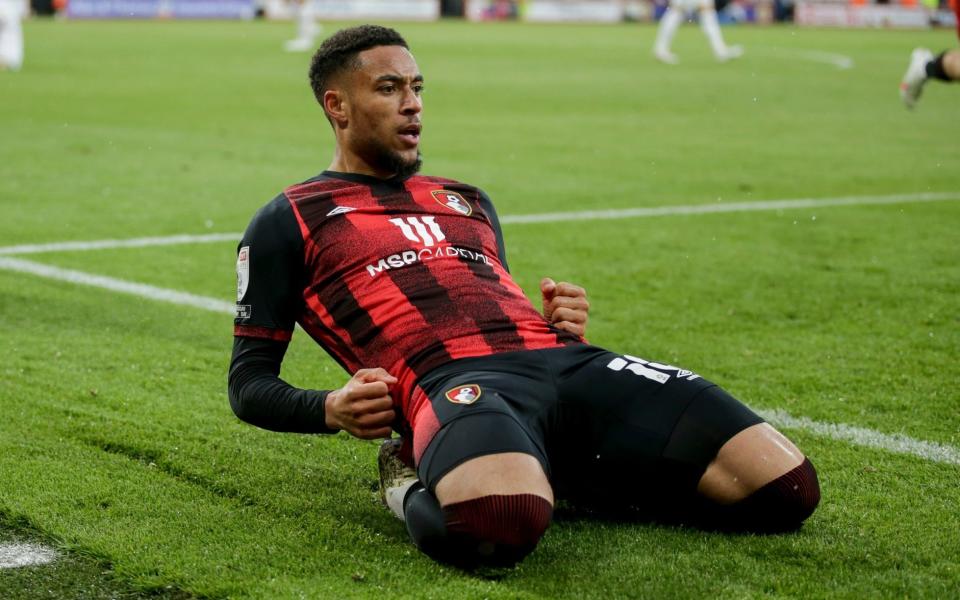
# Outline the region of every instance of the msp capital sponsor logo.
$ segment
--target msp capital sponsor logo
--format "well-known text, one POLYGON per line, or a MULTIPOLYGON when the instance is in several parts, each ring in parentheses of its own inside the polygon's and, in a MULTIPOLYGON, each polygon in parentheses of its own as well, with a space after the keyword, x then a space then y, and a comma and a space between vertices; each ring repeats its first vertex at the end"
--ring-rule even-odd
POLYGON ((470 216, 473 211, 469 203, 459 194, 455 192, 444 190, 433 190, 431 193, 437 202, 446 207, 464 216, 470 216))
POLYGON ((474 403, 482 394, 481 388, 476 384, 468 384, 455 387, 445 392, 445 396, 450 402, 467 405, 474 403))
POLYGON ((442 258, 458 258, 481 264, 489 265, 490 261, 487 256, 480 252, 465 248, 453 246, 442 246, 431 248, 424 248, 417 250, 407 250, 381 259, 375 264, 370 264, 365 267, 371 277, 375 277, 384 271, 400 268, 414 264, 442 258))

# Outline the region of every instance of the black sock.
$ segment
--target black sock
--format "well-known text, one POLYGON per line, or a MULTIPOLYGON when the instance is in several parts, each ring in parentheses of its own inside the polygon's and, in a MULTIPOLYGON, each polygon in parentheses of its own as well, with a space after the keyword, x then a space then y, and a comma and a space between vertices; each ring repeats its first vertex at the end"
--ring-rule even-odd
POLYGON ((926 64, 926 72, 928 77, 934 78, 943 81, 949 82, 951 79, 944 70, 943 61, 946 51, 944 51, 935 58, 926 64))
POLYGON ((404 520, 411 539, 420 550, 435 560, 442 560, 444 552, 449 548, 449 538, 443 512, 436 498, 425 489, 421 482, 417 482, 408 492, 404 500, 404 520))

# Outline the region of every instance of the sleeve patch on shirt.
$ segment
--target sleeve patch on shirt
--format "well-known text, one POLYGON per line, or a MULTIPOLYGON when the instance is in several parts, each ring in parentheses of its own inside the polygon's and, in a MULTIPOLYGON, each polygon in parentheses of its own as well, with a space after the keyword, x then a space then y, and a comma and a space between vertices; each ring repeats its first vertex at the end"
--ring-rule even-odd
POLYGON ((237 274, 237 302, 239 303, 245 295, 249 284, 249 266, 250 246, 245 246, 239 249, 236 266, 237 274))

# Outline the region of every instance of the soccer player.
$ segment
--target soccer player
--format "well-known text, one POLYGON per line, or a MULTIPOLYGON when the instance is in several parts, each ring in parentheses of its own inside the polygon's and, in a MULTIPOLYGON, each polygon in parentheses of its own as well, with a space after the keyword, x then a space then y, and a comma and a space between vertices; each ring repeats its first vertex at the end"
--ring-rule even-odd
POLYGON ((22 0, 0 0, 0 70, 18 71, 22 66, 24 55, 24 45, 21 21, 26 14, 26 2, 22 0))
POLYGON ((672 41, 679 26, 687 13, 693 10, 698 10, 701 28, 708 40, 716 60, 722 62, 741 57, 744 51, 740 45, 727 46, 722 36, 713 0, 670 0, 668 8, 661 18, 653 51, 656 58, 662 62, 669 64, 677 64, 680 60, 671 50, 672 41))
POLYGON ((314 0, 293 0, 293 6, 294 16, 297 27, 297 37, 286 42, 284 46, 288 52, 306 52, 314 49, 317 36, 322 32, 322 26, 316 21, 316 10, 314 4, 314 0))
POLYGON ((583 341, 589 306, 582 288, 547 278, 541 282, 543 313, 534 308, 510 275, 497 214, 490 199, 479 188, 449 179, 419 175, 423 78, 405 40, 393 29, 367 25, 341 30, 323 43, 312 59, 309 83, 335 134, 332 163, 321 174, 289 187, 256 213, 238 245, 238 301, 228 388, 232 408, 240 419, 270 430, 309 433, 345 432, 362 439, 385 438, 398 431, 404 443, 381 446, 417 470, 406 482, 387 482, 391 508, 402 517, 416 546, 436 560, 464 566, 515 564, 535 548, 550 523, 555 499, 604 508, 625 507, 667 511, 699 526, 742 531, 780 531, 798 528, 819 503, 820 491, 814 466, 791 442, 725 391, 689 370, 608 351, 583 341), (337 390, 296 389, 278 376, 296 322, 352 376, 337 390))
MULTIPOLYGON (((911 55, 911 60, 900 84, 900 95, 902 100, 908 108, 913 108, 921 96, 924 84, 931 78, 946 82, 960 81, 960 50, 945 50, 935 57, 930 50, 923 48, 916 48, 911 55)), ((952 4, 957 20, 957 33, 960 38, 960 0, 955 0, 952 4)))

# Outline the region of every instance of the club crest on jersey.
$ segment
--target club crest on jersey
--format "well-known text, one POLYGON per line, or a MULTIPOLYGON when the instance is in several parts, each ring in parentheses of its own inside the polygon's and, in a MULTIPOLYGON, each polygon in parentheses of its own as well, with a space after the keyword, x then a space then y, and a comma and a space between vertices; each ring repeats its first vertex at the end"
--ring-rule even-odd
POLYGON ((445 393, 446 398, 451 402, 458 404, 463 404, 468 405, 474 403, 481 395, 481 390, 478 384, 468 384, 455 387, 449 390, 445 393))
POLYGON ((464 216, 470 216, 473 211, 469 203, 458 193, 445 190, 434 190, 431 193, 437 202, 446 207, 464 216))
POLYGON ((239 249, 236 266, 237 276, 237 302, 239 303, 245 295, 248 288, 249 280, 249 264, 250 246, 245 246, 239 249))

